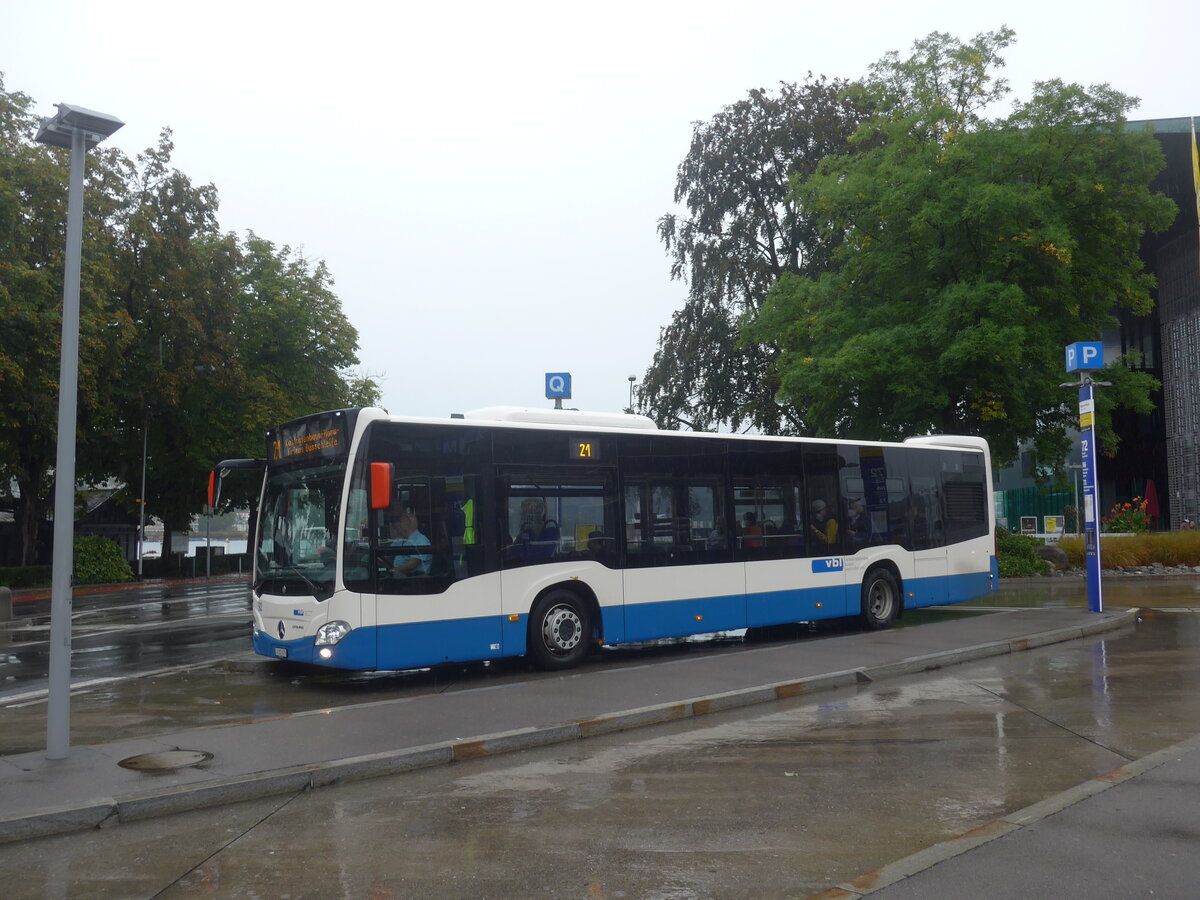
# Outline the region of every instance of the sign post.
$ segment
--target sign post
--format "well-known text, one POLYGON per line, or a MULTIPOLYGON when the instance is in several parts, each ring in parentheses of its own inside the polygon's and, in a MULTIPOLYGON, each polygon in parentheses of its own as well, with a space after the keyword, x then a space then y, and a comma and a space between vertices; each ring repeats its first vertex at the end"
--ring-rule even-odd
POLYGON ((1099 383, 1092 380, 1090 373, 1103 367, 1103 345, 1099 342, 1080 342, 1066 346, 1066 369, 1068 373, 1079 372, 1080 382, 1063 386, 1078 387, 1080 440, 1083 489, 1083 507, 1085 558, 1089 611, 1103 612, 1100 541, 1099 489, 1097 459, 1098 448, 1095 430, 1095 408, 1094 387, 1099 383))
POLYGON ((545 373, 546 398, 555 400, 555 409, 563 409, 562 400, 572 398, 571 374, 564 372, 558 373, 545 373))

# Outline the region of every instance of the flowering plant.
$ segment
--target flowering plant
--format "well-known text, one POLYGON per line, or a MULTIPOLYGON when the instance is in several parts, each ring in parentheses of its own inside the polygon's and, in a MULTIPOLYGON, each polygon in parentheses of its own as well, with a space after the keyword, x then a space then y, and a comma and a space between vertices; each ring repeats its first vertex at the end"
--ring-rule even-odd
POLYGON ((1135 497, 1131 502, 1114 504, 1108 516, 1102 517, 1101 521, 1104 531, 1141 533, 1149 531, 1150 518, 1147 513, 1148 501, 1141 497, 1135 497))

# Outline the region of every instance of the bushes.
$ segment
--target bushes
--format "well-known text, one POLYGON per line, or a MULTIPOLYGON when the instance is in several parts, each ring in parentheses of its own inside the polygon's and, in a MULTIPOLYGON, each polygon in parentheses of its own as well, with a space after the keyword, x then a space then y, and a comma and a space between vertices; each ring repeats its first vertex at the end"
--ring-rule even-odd
POLYGON ((16 589, 48 586, 51 581, 51 566, 27 566, 25 567, 8 567, 0 568, 0 585, 16 589))
MULTIPOLYGON (((126 582, 134 580, 134 575, 118 544, 109 538, 94 535, 77 537, 74 544, 73 584, 102 584, 126 582)), ((52 566, 30 566, 20 567, 0 568, 0 584, 14 589, 50 587, 52 580, 52 566)))
POLYGON ((74 584, 102 584, 132 581, 135 577, 118 544, 105 537, 95 535, 76 538, 74 549, 74 584))
MULTIPOLYGON (((1181 531, 1177 532, 1151 533, 1117 537, 1101 536, 1101 563, 1104 568, 1147 566, 1159 563, 1165 566, 1200 566, 1200 531, 1181 531)), ((1066 552, 1072 566, 1083 567, 1085 563, 1084 547, 1082 537, 1069 537, 1061 540, 1058 546, 1066 552)))
MULTIPOLYGON (((104 537, 86 537, 76 541, 73 584, 103 584, 129 582, 135 579, 136 561, 130 564, 124 560, 116 543, 104 537), (103 542, 93 546, 94 541, 103 542)), ((205 577, 206 569, 204 557, 184 558, 182 553, 177 553, 174 560, 154 559, 143 559, 143 577, 147 579, 160 579, 205 577)), ((50 565, 24 567, 0 567, 0 585, 14 589, 47 588, 51 586, 52 572, 50 565)), ((247 554, 232 555, 214 555, 210 572, 214 576, 228 574, 250 574, 251 559, 247 554)))
POLYGON ((1041 544, 1040 540, 1022 535, 1011 534, 1007 530, 998 527, 996 531, 997 553, 999 573, 1002 577, 1015 577, 1045 574, 1050 568, 1049 564, 1036 555, 1035 548, 1041 544))

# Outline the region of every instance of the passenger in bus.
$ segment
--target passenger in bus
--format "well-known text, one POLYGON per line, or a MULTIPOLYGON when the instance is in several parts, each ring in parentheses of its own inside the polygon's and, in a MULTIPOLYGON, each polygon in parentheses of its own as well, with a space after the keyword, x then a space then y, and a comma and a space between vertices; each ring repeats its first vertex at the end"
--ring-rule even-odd
POLYGON ((810 505, 811 516, 810 523, 810 531, 815 540, 820 544, 828 547, 837 544, 838 525, 836 520, 827 513, 827 505, 824 500, 817 498, 810 505))
POLYGON ((869 543, 871 534, 870 520, 866 512, 864 505, 860 499, 852 499, 849 504, 849 512, 846 531, 848 540, 852 547, 863 547, 869 543))
MULTIPOLYGON (((389 545, 394 548, 418 548, 431 546, 430 540, 419 531, 416 514, 405 512, 392 521, 393 539, 389 545)), ((410 549, 404 553, 397 553, 393 562, 393 573, 398 576, 429 575, 432 556, 429 554, 417 553, 410 549)))
POLYGON ((602 531, 596 530, 590 532, 588 536, 587 545, 588 555, 593 558, 598 559, 608 556, 610 551, 612 542, 604 535, 602 531))
POLYGON ((744 547, 751 547, 758 548, 763 546, 763 542, 761 538, 762 530, 757 523, 757 517, 755 512, 751 511, 747 511, 743 517, 742 530, 743 538, 742 543, 744 547))
POLYGON ((560 534, 558 523, 553 519, 547 519, 545 502, 540 498, 526 498, 521 505, 521 522, 515 547, 518 558, 526 560, 547 559, 554 557, 558 549, 560 534))

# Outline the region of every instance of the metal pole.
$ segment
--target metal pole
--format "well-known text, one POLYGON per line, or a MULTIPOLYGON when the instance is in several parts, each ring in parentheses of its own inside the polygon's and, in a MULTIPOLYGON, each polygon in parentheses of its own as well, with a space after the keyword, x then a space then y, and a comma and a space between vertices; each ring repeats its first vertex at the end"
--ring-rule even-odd
POLYGON ((138 579, 141 580, 143 575, 143 565, 144 543, 146 469, 147 461, 147 446, 148 424, 144 416, 143 435, 143 453, 139 507, 138 571, 138 579))
POLYGON ((85 131, 74 127, 72 134, 61 341, 52 564, 50 651, 47 720, 47 759, 64 759, 69 754, 72 587, 77 393, 78 382, 79 306, 83 205, 83 178, 86 154, 85 131))

